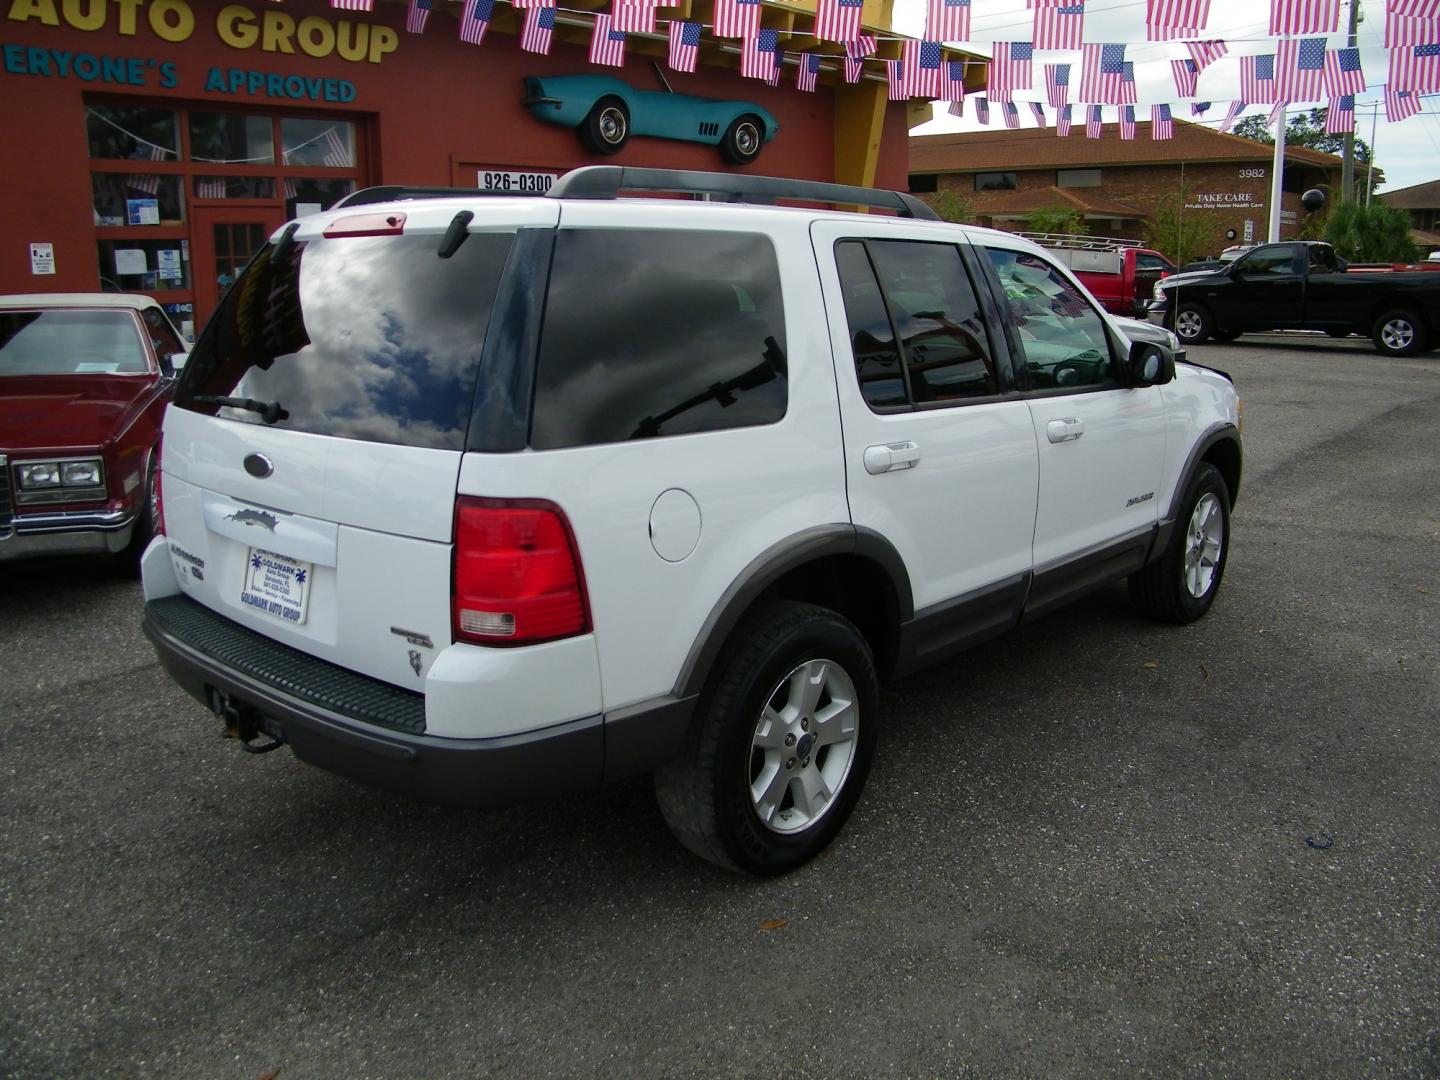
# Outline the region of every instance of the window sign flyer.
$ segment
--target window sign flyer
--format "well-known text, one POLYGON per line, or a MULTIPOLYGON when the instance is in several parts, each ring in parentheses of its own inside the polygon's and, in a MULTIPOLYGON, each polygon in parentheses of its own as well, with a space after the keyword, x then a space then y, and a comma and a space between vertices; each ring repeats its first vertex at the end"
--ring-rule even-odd
POLYGON ((158 275, 161 280, 178 281, 182 279, 181 256, 180 249, 161 249, 157 251, 157 263, 158 275))
POLYGON ((122 276, 144 274, 148 272, 148 266, 146 252, 142 249, 115 249, 114 254, 116 274, 122 276))
POLYGON ((155 225, 159 224, 158 200, 153 198, 127 199, 127 224, 132 225, 155 225))

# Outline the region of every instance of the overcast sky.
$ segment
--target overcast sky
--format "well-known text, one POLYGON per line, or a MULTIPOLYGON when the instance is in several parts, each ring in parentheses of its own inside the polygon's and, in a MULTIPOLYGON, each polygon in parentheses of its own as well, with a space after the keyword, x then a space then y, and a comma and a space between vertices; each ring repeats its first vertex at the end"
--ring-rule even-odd
MULTIPOLYGON (((1357 136, 1371 142, 1372 104, 1381 106, 1374 141, 1377 166, 1385 171, 1387 191, 1440 178, 1440 97, 1424 99, 1422 113, 1393 126, 1384 120, 1382 97, 1388 58, 1382 45, 1384 6, 1379 0, 1362 1, 1358 45, 1369 91, 1357 97, 1357 136)), ((1139 120, 1149 119, 1148 105, 1177 102, 1169 61, 1188 56, 1182 44, 1144 41, 1145 0, 1087 0, 1084 36, 1088 42, 1128 42, 1127 58, 1135 61, 1139 120)), ((1273 53, 1275 40, 1267 36, 1269 4, 1262 0, 1213 0, 1205 37, 1227 40, 1231 54, 1201 72, 1196 97, 1215 103, 1203 119, 1216 127, 1232 101, 1239 96, 1239 55, 1273 53)), ((1021 0, 972 0, 972 34, 976 52, 989 52, 983 42, 1030 38, 1032 14, 1021 0)), ((1079 52, 1037 52, 1033 70, 1036 90, 1014 94, 1017 101, 1045 101, 1043 63, 1071 63, 1072 97, 1079 84, 1079 52)), ((899 33, 920 37, 924 29, 926 0, 895 0, 894 28, 899 33)), ((935 105, 936 119, 913 131, 914 135, 963 130, 982 130, 969 106, 965 119, 950 117, 943 102, 935 105)), ((1073 112, 1078 124, 1070 137, 1083 138, 1083 117, 1078 109, 1073 112)), ((1330 48, 1346 44, 1344 32, 1330 37, 1330 48)), ((1188 104, 1174 110, 1178 119, 1190 120, 1188 104)), ((1022 126, 1035 126, 1027 108, 1020 112, 1022 126)), ((1342 0, 1340 26, 1346 26, 1348 0, 1342 0)), ((1270 106, 1256 107, 1244 114, 1268 114, 1270 106)), ((1114 109, 1106 108, 1106 122, 1114 120, 1114 109)), ((1053 111, 1047 107, 1047 119, 1053 124, 1053 111)), ((1312 106, 1296 104, 1295 112, 1312 106)))

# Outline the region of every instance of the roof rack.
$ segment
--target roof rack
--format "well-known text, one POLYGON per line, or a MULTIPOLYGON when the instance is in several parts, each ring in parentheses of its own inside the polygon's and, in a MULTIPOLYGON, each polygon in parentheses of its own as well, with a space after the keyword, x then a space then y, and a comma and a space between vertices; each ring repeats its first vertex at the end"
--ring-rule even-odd
POLYGON ((1142 241, 1130 239, 1092 236, 1084 234, 1070 234, 1022 231, 1015 234, 1043 246, 1100 250, 1119 248, 1139 248, 1144 246, 1142 241))
POLYGON ((599 165, 582 167, 570 171, 555 182, 546 197, 558 199, 613 200, 623 191, 703 194, 724 201, 757 204, 772 204, 779 200, 867 206, 891 210, 899 216, 937 221, 941 218, 930 206, 908 193, 829 183, 744 174, 599 165))

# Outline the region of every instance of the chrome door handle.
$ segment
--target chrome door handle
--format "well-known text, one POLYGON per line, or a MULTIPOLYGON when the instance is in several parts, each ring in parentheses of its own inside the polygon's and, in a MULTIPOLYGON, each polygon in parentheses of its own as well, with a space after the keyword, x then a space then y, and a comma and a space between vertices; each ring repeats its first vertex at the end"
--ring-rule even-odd
POLYGON ((1047 428, 1047 438, 1052 443, 1059 443, 1079 439, 1084 431, 1083 421, 1078 418, 1063 418, 1049 421, 1047 428))
POLYGON ((920 457, 919 447, 915 442, 909 440, 893 443, 867 447, 863 454, 863 461, 866 471, 873 475, 912 468, 918 464, 920 457))

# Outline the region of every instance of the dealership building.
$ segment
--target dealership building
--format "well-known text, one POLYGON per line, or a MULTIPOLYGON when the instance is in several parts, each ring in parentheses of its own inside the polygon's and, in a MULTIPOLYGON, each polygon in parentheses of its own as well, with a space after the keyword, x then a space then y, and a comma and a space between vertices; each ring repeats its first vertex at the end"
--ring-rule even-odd
MULTIPOLYGON (((1053 129, 1025 128, 914 137, 910 144, 910 190, 927 197, 946 190, 973 202, 975 219, 981 224, 1015 230, 1035 211, 1055 207, 1073 210, 1085 220, 1089 234, 1142 240, 1145 223, 1165 200, 1177 201, 1184 191, 1184 212, 1204 214, 1215 223, 1209 247, 1215 253, 1229 245, 1262 241, 1268 237, 1273 147, 1176 119, 1171 140, 1152 140, 1149 122, 1136 123, 1136 139, 1122 141, 1118 124, 1106 124, 1101 138, 1089 139, 1079 123, 1066 138, 1057 137, 1053 129)), ((1293 238, 1299 231, 1301 194, 1312 188, 1339 192, 1342 162, 1339 157, 1303 147, 1287 147, 1282 185, 1281 238, 1293 238)))
MULTIPOLYGON (((479 1, 490 17, 479 45, 460 39, 466 4, 432 0, 423 32, 409 30, 404 0, 378 0, 370 12, 332 9, 324 0, 211 4, 195 0, 8 0, 0 27, 0 128, 7 136, 0 169, 6 239, 0 247, 0 293, 107 290, 150 293, 183 324, 199 326, 262 240, 288 219, 329 207, 349 192, 371 185, 543 188, 566 170, 588 163, 749 172, 905 189, 909 126, 929 114, 915 103, 889 100, 882 57, 899 56, 899 41, 883 40, 857 83, 845 82, 842 47, 813 39, 814 0, 764 3, 760 26, 775 30, 786 59, 777 85, 741 76, 739 40, 714 37, 712 0, 689 0, 661 10, 656 32, 626 34, 623 66, 597 66, 588 59, 593 20, 590 0, 555 12, 548 55, 521 49, 522 13, 505 2, 479 1), (596 93, 589 81, 565 76, 613 77, 635 92, 630 140, 610 157, 586 149, 575 126, 554 122, 522 102, 539 77, 551 97, 596 93), (739 167, 721 158, 714 115, 695 112, 717 102, 738 103, 775 122, 755 160, 739 167), (673 17, 701 23, 694 73, 671 70, 666 23, 673 17), (797 54, 803 50, 824 53, 813 92, 797 87, 797 54), (642 130, 660 114, 671 127, 693 118, 692 136, 648 137, 642 130)), ((866 27, 889 27, 891 0, 865 0, 866 27)), ((983 85, 983 63, 966 67, 965 82, 983 85)))

